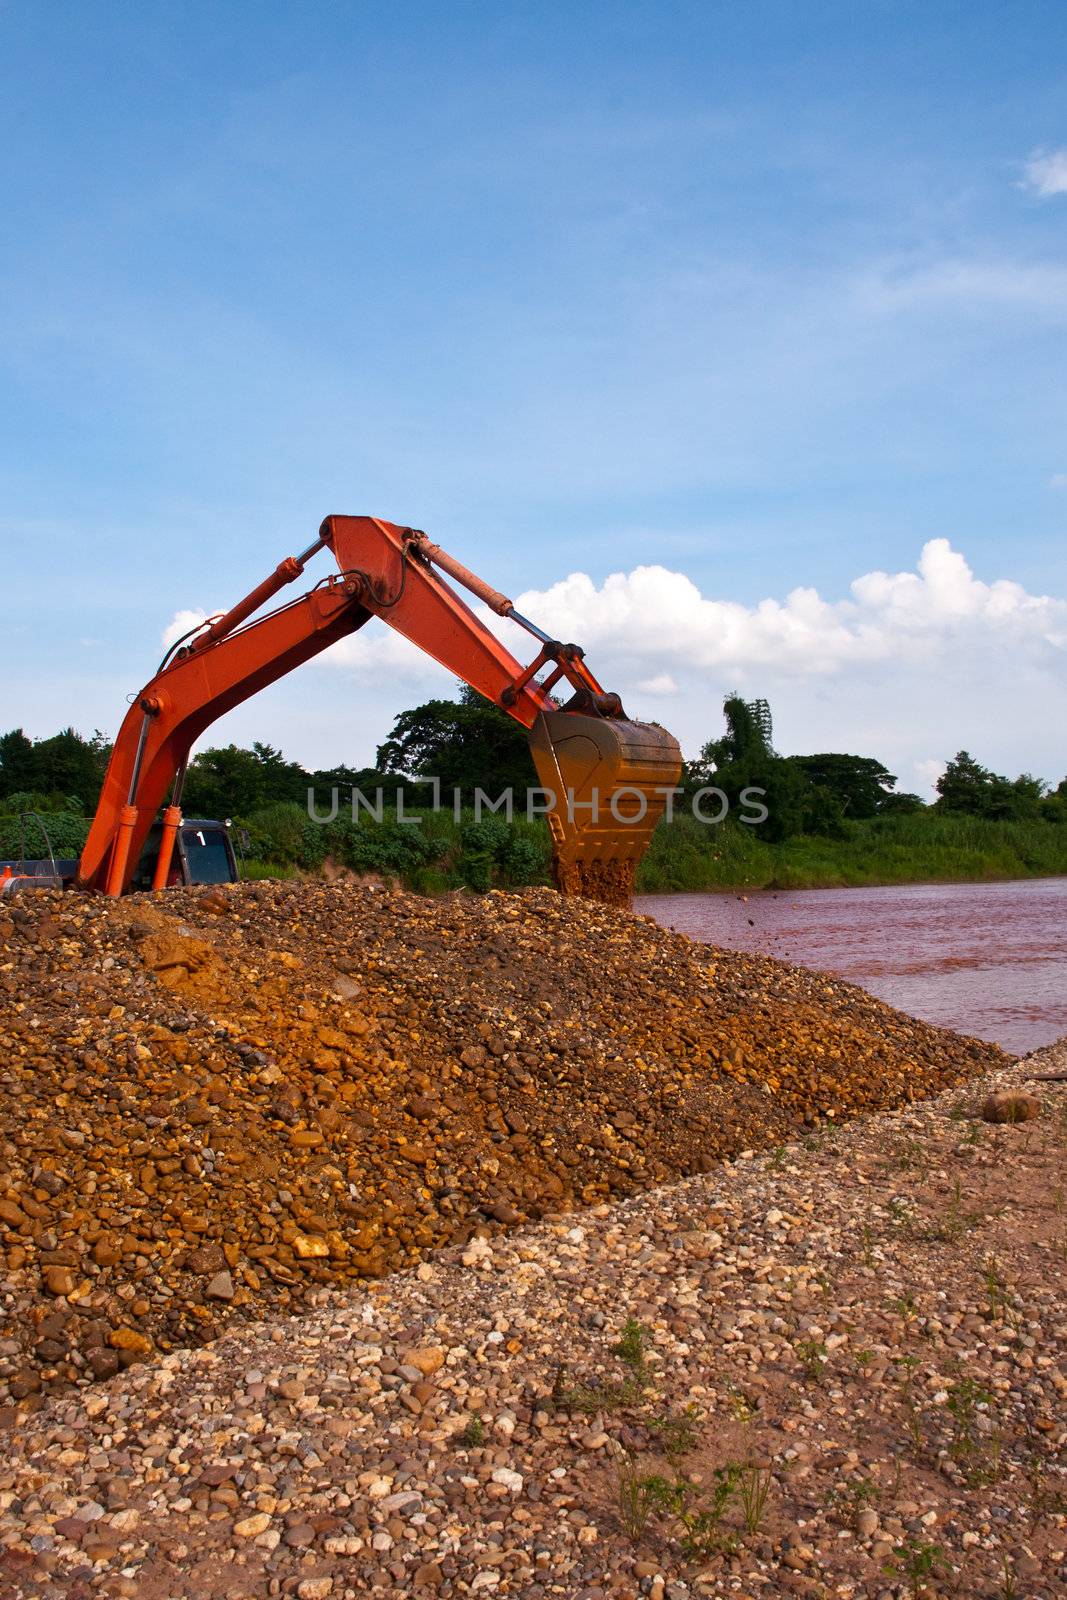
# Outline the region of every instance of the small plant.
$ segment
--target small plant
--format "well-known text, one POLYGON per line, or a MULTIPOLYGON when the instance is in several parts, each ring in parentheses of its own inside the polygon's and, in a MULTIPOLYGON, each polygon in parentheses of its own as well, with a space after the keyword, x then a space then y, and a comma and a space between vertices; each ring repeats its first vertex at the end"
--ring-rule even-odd
POLYGON ((961 1462, 970 1460, 981 1446, 977 1423, 980 1409, 989 1407, 993 1400, 993 1394, 969 1376, 961 1379, 953 1386, 945 1408, 954 1422, 948 1451, 954 1461, 961 1462))
POLYGON ((1002 1558, 1002 1572, 1000 1593, 1004 1600, 1017 1600, 1019 1593, 1019 1587, 1014 1570, 1014 1566, 1008 1555, 1004 1554, 1002 1558))
POLYGON ((855 1478, 831 1489, 827 1497, 828 1506, 840 1510, 846 1523, 853 1523, 859 1512, 879 1499, 881 1492, 872 1478, 855 1478))
POLYGON ((1049 1488, 1045 1475, 1045 1464, 1036 1457, 1031 1460, 1027 1473, 1028 1490, 1027 1499, 1027 1509, 1031 1530, 1036 1529, 1045 1518, 1067 1514, 1067 1495, 1049 1488))
POLYGON ((924 1412, 916 1397, 914 1381, 915 1371, 919 1364, 918 1357, 909 1354, 893 1359, 898 1372, 898 1388, 905 1419, 905 1424, 913 1456, 917 1459, 921 1456, 924 1442, 924 1412))
POLYGON ((989 1320, 995 1322, 999 1320, 1006 1308, 1010 1306, 1010 1297, 1007 1283, 1001 1274, 996 1256, 991 1253, 985 1258, 984 1269, 984 1282, 988 1307, 989 1320))
POLYGON ((691 1510, 688 1503, 693 1487, 687 1480, 678 1480, 675 1514, 683 1530, 682 1546, 688 1556, 703 1559, 725 1548, 731 1547, 736 1541, 732 1534, 723 1535, 721 1526, 723 1517, 731 1501, 739 1489, 742 1469, 737 1463, 731 1462, 715 1470, 711 1501, 691 1510))
POLYGON ((911 1538, 893 1549, 894 1564, 886 1567, 887 1574, 901 1574, 907 1582, 910 1594, 916 1599, 926 1593, 930 1579, 951 1570, 943 1549, 940 1545, 926 1544, 911 1538))
POLYGON ((484 1423, 480 1414, 476 1412, 470 1415, 465 1427, 459 1437, 462 1444, 468 1448, 476 1448, 484 1444, 486 1432, 484 1423))
POLYGON ((872 1350, 865 1348, 854 1350, 853 1356, 858 1366, 865 1371, 873 1361, 874 1358, 872 1350))
POLYGON ((874 1250, 875 1234, 869 1221, 865 1221, 861 1227, 861 1248, 865 1266, 870 1269, 875 1266, 876 1260, 874 1250))
POLYGON ((745 1394, 732 1383, 727 1383, 725 1387, 728 1403, 734 1420, 743 1423, 751 1422, 754 1414, 754 1407, 745 1394))
POLYGON ((649 1334, 642 1324, 631 1317, 627 1319, 618 1340, 611 1348, 612 1354, 619 1356, 629 1370, 623 1382, 567 1386, 565 1364, 560 1364, 557 1368, 552 1389, 552 1400, 559 1408, 591 1415, 601 1411, 620 1409, 637 1404, 649 1383, 645 1350, 649 1342, 649 1334))
POLYGON ((635 1546, 643 1538, 651 1516, 665 1507, 670 1502, 672 1486, 668 1480, 657 1475, 648 1475, 640 1473, 638 1461, 631 1451, 621 1450, 618 1464, 617 1499, 620 1518, 625 1533, 635 1546))
POLYGON ((795 1349, 804 1367, 805 1375, 809 1382, 817 1382, 821 1379, 829 1354, 828 1348, 824 1341, 813 1338, 809 1338, 796 1343, 795 1349))
POLYGON ((738 1479, 738 1488, 746 1532, 756 1534, 762 1523, 767 1500, 773 1480, 771 1468, 761 1468, 757 1463, 746 1463, 741 1467, 738 1479))
POLYGON ((664 1453, 674 1465, 695 1448, 699 1437, 699 1412, 691 1405, 680 1412, 670 1412, 649 1421, 648 1428, 657 1438, 664 1453))
POLYGON ((647 1379, 646 1356, 646 1347, 649 1341, 649 1334, 642 1324, 632 1317, 628 1316, 618 1341, 612 1348, 612 1353, 618 1356, 643 1385, 647 1379))

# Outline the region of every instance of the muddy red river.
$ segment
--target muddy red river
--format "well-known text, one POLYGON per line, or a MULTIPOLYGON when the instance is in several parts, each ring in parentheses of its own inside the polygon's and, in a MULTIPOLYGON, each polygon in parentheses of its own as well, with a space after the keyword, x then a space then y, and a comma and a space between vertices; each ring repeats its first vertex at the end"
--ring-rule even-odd
POLYGON ((1024 1053, 1067 1034, 1067 877, 997 883, 906 886, 826 890, 693 893, 637 897, 635 909, 690 937, 736 949, 759 952, 845 977, 916 1017, 999 1043, 1011 1052, 1024 1053))

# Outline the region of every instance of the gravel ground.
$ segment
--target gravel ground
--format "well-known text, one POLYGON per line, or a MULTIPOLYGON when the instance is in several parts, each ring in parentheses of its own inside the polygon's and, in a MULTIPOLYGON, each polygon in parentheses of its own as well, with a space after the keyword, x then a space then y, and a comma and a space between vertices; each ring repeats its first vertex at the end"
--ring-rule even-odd
POLYGON ((750 1154, 645 1194, 446 1247, 408 1270, 355 1289, 314 1289, 301 1316, 240 1327, 211 1345, 160 1355, 102 1382, 6 1409, 0 1469, 0 1596, 8 1597, 319 1597, 496 1594, 522 1596, 895 1596, 928 1593, 1052 1600, 1067 1590, 1067 1207, 1067 1081, 1067 1042, 923 1103, 820 1131, 766 1154, 750 1154), (989 1090, 1018 1085, 1040 1096, 1036 1121, 993 1127, 977 1115, 989 1090))
POLYGON ((1006 1064, 997 1047, 908 1018, 851 984, 772 960, 713 949, 624 912, 540 890, 431 898, 341 880, 335 883, 249 884, 120 899, 38 894, 0 908, 0 1407, 126 1367, 151 1354, 212 1341, 228 1324, 299 1311, 310 1295, 403 1269, 433 1250, 554 1213, 611 1202, 713 1167, 722 1158, 779 1145, 823 1123, 918 1100, 1006 1064))

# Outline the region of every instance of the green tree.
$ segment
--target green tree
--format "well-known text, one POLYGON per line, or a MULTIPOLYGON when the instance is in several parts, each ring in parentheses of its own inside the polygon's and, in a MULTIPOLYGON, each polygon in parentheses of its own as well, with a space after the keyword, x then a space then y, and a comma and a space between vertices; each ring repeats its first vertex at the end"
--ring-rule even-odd
POLYGON ((19 792, 35 791, 37 770, 33 743, 20 727, 0 735, 0 794, 7 795, 19 792))
POLYGON ((835 797, 842 816, 852 820, 872 817, 883 809, 897 782, 897 778, 876 759, 846 754, 822 753, 787 758, 798 768, 813 787, 828 792, 835 797))
POLYGON ((747 701, 735 693, 725 696, 722 709, 727 728, 724 735, 703 745, 698 761, 686 768, 685 783, 686 788, 713 786, 723 791, 729 800, 731 816, 736 819, 744 813, 746 789, 763 792, 749 801, 766 806, 768 818, 758 825, 760 837, 774 842, 803 830, 807 785, 803 775, 775 752, 771 743, 772 727, 769 704, 761 699, 747 701))
POLYGON ((382 772, 412 779, 438 777, 444 796, 453 788, 460 788, 467 798, 479 787, 493 798, 508 787, 514 791, 516 805, 524 805, 526 790, 537 782, 525 729, 507 714, 464 685, 459 701, 434 700, 399 714, 388 738, 377 750, 377 766, 382 772))
POLYGON ((1025 772, 1012 781, 985 768, 965 750, 957 753, 936 785, 939 797, 937 809, 1000 820, 1023 820, 1040 816, 1046 788, 1043 780, 1025 772))

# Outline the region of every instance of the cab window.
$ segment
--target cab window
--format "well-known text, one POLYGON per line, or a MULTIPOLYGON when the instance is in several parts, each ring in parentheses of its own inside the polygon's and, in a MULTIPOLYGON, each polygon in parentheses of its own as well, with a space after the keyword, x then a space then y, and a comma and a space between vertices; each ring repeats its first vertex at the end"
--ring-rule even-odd
POLYGON ((233 877, 225 832, 221 828, 183 826, 181 833, 183 849, 188 871, 188 882, 193 884, 229 883, 233 877))

